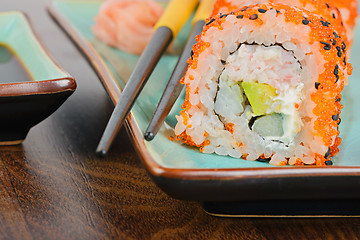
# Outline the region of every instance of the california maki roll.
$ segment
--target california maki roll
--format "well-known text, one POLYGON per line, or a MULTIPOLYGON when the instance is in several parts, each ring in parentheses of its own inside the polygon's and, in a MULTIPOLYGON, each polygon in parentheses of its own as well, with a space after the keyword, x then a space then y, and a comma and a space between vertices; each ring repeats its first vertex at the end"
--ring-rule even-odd
POLYGON ((332 164, 331 159, 338 151, 338 147, 341 142, 339 136, 342 90, 352 70, 351 66, 348 62, 346 37, 341 30, 341 25, 327 20, 321 16, 307 10, 280 4, 267 3, 249 6, 226 13, 216 14, 209 19, 202 33, 197 38, 197 44, 193 46, 193 53, 185 77, 181 80, 186 86, 186 97, 175 128, 175 134, 183 143, 198 147, 203 153, 213 153, 251 160, 269 160, 272 165, 301 165, 305 164, 328 165, 332 164))

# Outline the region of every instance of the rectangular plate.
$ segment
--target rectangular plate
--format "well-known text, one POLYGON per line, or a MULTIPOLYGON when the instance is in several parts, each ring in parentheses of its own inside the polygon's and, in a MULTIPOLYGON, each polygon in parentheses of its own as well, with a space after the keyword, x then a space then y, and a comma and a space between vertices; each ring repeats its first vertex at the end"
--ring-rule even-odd
MULTIPOLYGON (((360 51, 360 46, 356 43, 360 41, 360 29, 356 28, 352 59, 354 73, 343 93, 343 103, 345 107, 342 114, 341 135, 343 142, 340 153, 334 159, 334 166, 320 168, 311 166, 303 167, 275 167, 265 163, 254 161, 247 161, 224 156, 202 154, 196 149, 168 139, 173 132, 172 127, 175 123, 175 114, 179 112, 183 97, 180 98, 167 119, 168 126, 163 125, 160 132, 152 142, 146 142, 143 138, 143 134, 147 126, 177 59, 175 55, 167 55, 163 56, 140 96, 137 100, 127 120, 127 125, 130 135, 139 154, 146 168, 157 185, 170 195, 176 198, 190 200, 219 202, 230 201, 255 200, 318 199, 360 198, 360 194, 358 190, 360 186, 360 135, 360 112, 356 103, 357 93, 360 89, 360 73, 357 67, 360 62, 360 56, 355 53, 360 51)), ((57 0, 49 8, 50 14, 85 54, 99 76, 114 103, 118 100, 120 92, 119 88, 123 86, 129 75, 134 67, 138 57, 106 46, 97 40, 91 31, 91 27, 94 23, 93 18, 97 13, 101 2, 91 1, 65 1, 57 0)), ((184 29, 175 43, 185 40, 188 29, 184 29)))

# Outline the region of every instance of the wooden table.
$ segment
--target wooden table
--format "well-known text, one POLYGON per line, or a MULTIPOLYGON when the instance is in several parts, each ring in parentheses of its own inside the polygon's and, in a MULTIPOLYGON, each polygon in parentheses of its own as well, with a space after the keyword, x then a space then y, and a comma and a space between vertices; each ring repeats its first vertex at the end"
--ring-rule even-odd
POLYGON ((163 193, 150 179, 142 165, 124 129, 121 130, 108 156, 104 158, 97 157, 94 151, 112 111, 113 105, 97 77, 84 58, 65 35, 48 16, 45 7, 50 1, 46 0, 0 0, 0 10, 21 10, 27 13, 32 20, 35 27, 57 61, 77 79, 78 89, 60 109, 47 119, 32 129, 23 144, 16 146, 0 147, 0 239, 165 239, 357 239, 360 234, 360 222, 358 218, 269 219, 253 218, 244 218, 236 219, 211 217, 203 211, 198 203, 175 200, 163 193))

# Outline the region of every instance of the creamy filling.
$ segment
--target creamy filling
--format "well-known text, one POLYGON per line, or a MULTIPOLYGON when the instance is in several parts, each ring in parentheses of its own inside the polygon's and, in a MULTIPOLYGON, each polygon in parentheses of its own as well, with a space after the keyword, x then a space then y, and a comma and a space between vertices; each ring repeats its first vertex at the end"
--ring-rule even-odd
POLYGON ((269 46, 241 44, 239 48, 227 58, 224 64, 224 69, 219 78, 218 83, 218 90, 216 96, 214 110, 224 124, 229 123, 237 117, 243 117, 248 120, 250 130, 254 132, 266 140, 281 142, 287 145, 292 142, 296 135, 301 129, 304 126, 298 112, 302 102, 303 90, 304 86, 300 79, 301 69, 301 65, 291 52, 277 45, 269 46))

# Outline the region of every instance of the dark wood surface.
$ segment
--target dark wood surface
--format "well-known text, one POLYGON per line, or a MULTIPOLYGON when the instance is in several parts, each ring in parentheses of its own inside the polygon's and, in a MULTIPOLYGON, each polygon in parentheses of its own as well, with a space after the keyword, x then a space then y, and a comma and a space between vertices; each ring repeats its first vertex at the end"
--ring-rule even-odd
POLYGON ((272 219, 252 218, 218 218, 207 215, 197 202, 188 202, 172 199, 165 194, 151 181, 132 146, 125 130, 121 130, 108 156, 104 158, 97 157, 94 152, 112 110, 113 106, 97 77, 79 52, 64 34, 47 15, 45 6, 50 2, 46 0, 0 0, 0 10, 21 10, 27 13, 32 20, 36 29, 57 61, 77 79, 78 89, 60 109, 47 119, 32 129, 22 145, 14 146, 0 147, 0 239, 357 239, 360 235, 360 222, 358 218, 318 218, 288 219, 276 218, 272 219))

